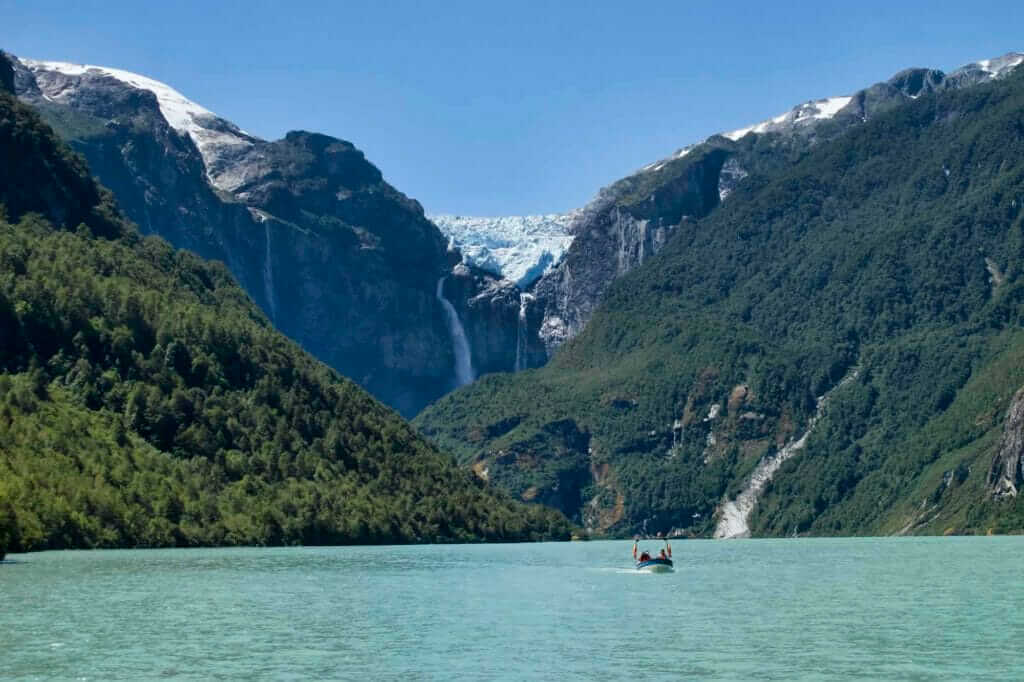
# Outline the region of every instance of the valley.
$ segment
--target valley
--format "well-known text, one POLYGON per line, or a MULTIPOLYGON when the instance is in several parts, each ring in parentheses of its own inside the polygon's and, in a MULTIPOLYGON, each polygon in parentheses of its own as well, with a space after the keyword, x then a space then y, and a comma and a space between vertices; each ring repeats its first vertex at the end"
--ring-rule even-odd
MULTIPOLYGON (((774 118, 692 143, 599 190, 587 205, 558 214, 487 218, 431 214, 400 190, 350 141, 298 130, 272 142, 253 136, 159 81, 114 68, 12 58, 11 88, 84 159, 124 214, 141 232, 223 264, 257 308, 243 313, 268 334, 277 332, 414 423, 402 446, 452 454, 471 485, 540 510, 552 506, 593 537, 658 532, 710 537, 1011 531, 1020 526, 1019 479, 1011 403, 1024 381, 1018 374, 1021 213, 1024 195, 1020 118, 1024 56, 1012 53, 949 72, 915 67, 851 94, 807 101, 774 118)), ((110 393, 126 369, 95 369, 76 389, 31 389, 71 405, 87 389, 86 409, 123 413, 130 390, 110 393)), ((260 542, 432 537, 422 529, 339 531, 313 536, 263 531, 260 542)), ((29 248, 19 233, 73 232, 65 211, 50 212, 47 224, 22 225, 25 210, 6 202, 13 250, 29 248)), ((191 423, 178 413, 154 446, 152 422, 137 434, 160 452, 196 453, 199 446, 178 444, 191 423)), ((230 434, 206 456, 229 472, 228 443, 240 436, 236 426, 218 426, 230 434)), ((28 385, 26 355, 12 365, 12 395, 28 385)), ((219 542, 180 530, 156 543, 219 542)), ((174 395, 167 378, 152 401, 161 405, 174 395)), ((95 528, 72 542, 105 543, 95 528)), ((298 453, 303 447, 278 439, 272 449, 298 453)), ((305 442, 314 449, 327 432, 312 431, 305 442)), ((116 428, 118 419, 106 415, 98 429, 116 428)), ((38 365, 57 362, 33 349, 38 365)), ((515 538, 533 533, 519 520, 515 538)), ((64 370, 47 370, 50 383, 64 370)))

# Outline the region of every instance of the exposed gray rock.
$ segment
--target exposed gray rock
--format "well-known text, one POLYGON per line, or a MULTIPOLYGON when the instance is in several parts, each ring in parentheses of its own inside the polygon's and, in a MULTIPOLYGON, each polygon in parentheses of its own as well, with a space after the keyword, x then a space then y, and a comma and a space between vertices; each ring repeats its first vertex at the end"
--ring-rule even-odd
POLYGON ((473 363, 478 375, 496 372, 514 371, 543 365, 547 358, 546 351, 537 339, 537 334, 529 335, 524 332, 540 324, 539 309, 524 302, 524 293, 511 281, 497 278, 482 269, 460 265, 454 270, 448 286, 470 342, 473 363))
POLYGON ((719 201, 724 201, 738 185, 744 179, 750 174, 743 168, 735 157, 730 157, 723 165, 719 177, 718 185, 719 201))
POLYGON ((1003 435, 999 443, 997 452, 989 471, 988 484, 992 495, 997 498, 1016 497, 1024 480, 1024 387, 1015 394, 1007 411, 1003 435))
POLYGON ((583 329, 612 281, 634 269, 661 249, 686 216, 704 216, 719 202, 718 187, 719 174, 727 153, 722 149, 709 149, 704 153, 687 158, 685 162, 663 170, 663 175, 653 178, 648 173, 627 178, 604 190, 581 212, 569 229, 576 238, 561 263, 539 280, 531 292, 536 298, 527 309, 540 308, 542 315, 530 314, 541 323, 530 330, 537 334, 549 354, 583 329))

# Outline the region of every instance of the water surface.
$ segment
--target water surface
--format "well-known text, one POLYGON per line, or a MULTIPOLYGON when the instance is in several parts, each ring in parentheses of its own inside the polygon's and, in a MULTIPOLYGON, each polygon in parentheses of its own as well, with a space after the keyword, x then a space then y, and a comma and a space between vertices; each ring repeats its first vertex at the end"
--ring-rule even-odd
POLYGON ((7 679, 315 679, 618 680, 639 676, 646 679, 1024 679, 1019 643, 1024 630, 1024 538, 922 538, 725 541, 685 541, 674 544, 678 572, 667 575, 638 574, 631 569, 630 542, 512 545, 55 552, 11 556, 0 570, 0 677, 7 679))

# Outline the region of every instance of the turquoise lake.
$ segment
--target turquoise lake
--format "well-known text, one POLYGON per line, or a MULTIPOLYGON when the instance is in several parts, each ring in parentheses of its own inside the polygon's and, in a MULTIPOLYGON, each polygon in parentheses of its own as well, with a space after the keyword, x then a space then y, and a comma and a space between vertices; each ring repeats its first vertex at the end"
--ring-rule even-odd
POLYGON ((337 679, 589 680, 658 679, 1024 679, 1024 538, 983 538, 830 539, 681 541, 674 544, 677 572, 665 575, 638 574, 632 567, 629 542, 504 545, 54 552, 11 556, 0 567, 0 679, 80 680, 337 679))

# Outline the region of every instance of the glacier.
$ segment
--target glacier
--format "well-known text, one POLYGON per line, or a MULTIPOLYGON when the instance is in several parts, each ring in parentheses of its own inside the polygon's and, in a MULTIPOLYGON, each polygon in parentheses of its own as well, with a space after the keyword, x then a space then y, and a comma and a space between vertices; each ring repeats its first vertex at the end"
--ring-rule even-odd
POLYGON ((566 213, 523 216, 489 217, 474 217, 442 214, 427 216, 448 239, 451 246, 458 248, 462 254, 463 262, 515 283, 521 289, 527 288, 560 260, 574 240, 568 229, 579 211, 566 213))

